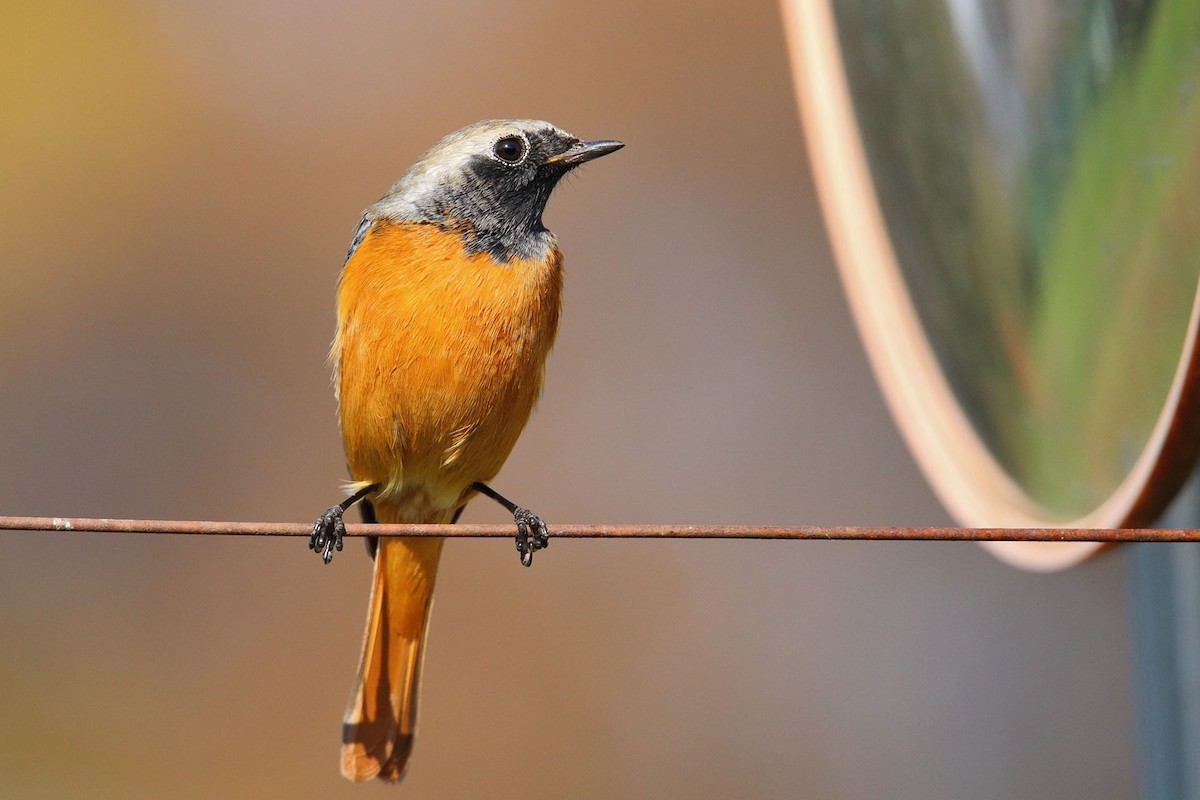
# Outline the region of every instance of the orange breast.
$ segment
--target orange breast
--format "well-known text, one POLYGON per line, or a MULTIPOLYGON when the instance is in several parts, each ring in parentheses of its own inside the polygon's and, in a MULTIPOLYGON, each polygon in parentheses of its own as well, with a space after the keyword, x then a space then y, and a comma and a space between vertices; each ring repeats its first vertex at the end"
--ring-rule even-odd
POLYGON ((332 351, 344 448, 354 482, 364 485, 379 481, 384 487, 375 498, 380 521, 443 521, 453 512, 474 481, 488 481, 498 472, 524 426, 541 390, 545 359, 553 342, 559 317, 562 280, 561 253, 552 244, 545 259, 499 263, 486 253, 467 254, 461 235, 429 225, 376 222, 343 269, 338 292, 338 328, 332 351))

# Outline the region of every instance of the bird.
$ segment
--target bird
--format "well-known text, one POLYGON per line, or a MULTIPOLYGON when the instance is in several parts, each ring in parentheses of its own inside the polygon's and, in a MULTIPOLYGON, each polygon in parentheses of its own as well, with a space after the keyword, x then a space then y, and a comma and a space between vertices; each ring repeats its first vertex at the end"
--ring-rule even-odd
MULTIPOLYGON (((455 522, 468 502, 479 493, 496 501, 514 515, 517 549, 525 566, 550 540, 542 518, 502 496, 489 485, 513 448, 541 392, 546 361, 559 325, 564 259, 554 234, 543 225, 543 211, 554 188, 569 171, 625 146, 617 140, 583 140, 544 120, 496 119, 474 123, 444 137, 422 154, 382 198, 365 210, 348 249, 338 282, 336 332, 330 353, 342 443, 350 475, 349 496, 319 515, 308 544, 327 564, 342 547, 345 511, 360 502, 365 522, 440 523, 455 522)), ((343 724, 341 770, 347 779, 397 781, 404 777, 412 749, 425 636, 443 538, 381 537, 373 544, 374 574, 361 659, 343 724)))

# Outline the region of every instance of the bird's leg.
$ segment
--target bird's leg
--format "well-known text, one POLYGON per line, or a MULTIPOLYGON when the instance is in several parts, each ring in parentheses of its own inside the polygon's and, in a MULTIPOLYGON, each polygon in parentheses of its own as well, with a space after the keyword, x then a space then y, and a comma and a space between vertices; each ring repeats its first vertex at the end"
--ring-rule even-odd
POLYGON ((516 544, 522 564, 527 567, 531 565, 534 553, 549 546, 549 534, 546 525, 542 519, 528 509, 518 506, 482 482, 472 483, 472 489, 494 500, 512 513, 517 527, 516 544))
POLYGON ((320 552, 324 563, 330 563, 335 549, 340 552, 343 548, 343 537, 345 533, 345 525, 343 519, 344 512, 372 492, 380 489, 380 484, 375 483, 363 488, 339 503, 327 509, 315 522, 309 544, 310 549, 320 552))
MULTIPOLYGON (((363 524, 377 524, 377 520, 372 502, 368 499, 364 499, 360 501, 358 506, 363 524)), ((367 536, 363 538, 366 550, 372 561, 374 561, 378 547, 379 537, 375 536, 367 536)))

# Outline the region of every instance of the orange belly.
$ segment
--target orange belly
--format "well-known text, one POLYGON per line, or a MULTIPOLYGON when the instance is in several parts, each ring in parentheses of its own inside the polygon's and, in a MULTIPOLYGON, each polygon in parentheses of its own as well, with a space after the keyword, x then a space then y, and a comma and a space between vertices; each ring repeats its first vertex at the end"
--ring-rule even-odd
POLYGON ((561 253, 551 244, 545 259, 498 262, 486 253, 468 254, 461 236, 429 224, 403 224, 380 221, 369 231, 343 269, 338 292, 338 328, 332 351, 343 443, 353 481, 359 486, 382 484, 373 499, 380 522, 445 522, 468 496, 473 481, 488 481, 497 473, 518 438, 541 391, 545 360, 554 340, 559 314, 562 282, 561 253))

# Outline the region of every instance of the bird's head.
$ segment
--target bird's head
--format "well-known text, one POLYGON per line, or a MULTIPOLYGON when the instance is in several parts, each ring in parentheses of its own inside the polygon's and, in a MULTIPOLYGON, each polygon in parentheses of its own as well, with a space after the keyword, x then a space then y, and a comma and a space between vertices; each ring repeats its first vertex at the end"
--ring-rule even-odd
POLYGON ((542 214, 552 190, 565 174, 584 163, 620 149, 624 143, 613 140, 582 140, 547 122, 536 120, 489 120, 470 125, 444 137, 423 154, 381 200, 367 210, 365 218, 431 223, 462 232, 471 252, 487 251, 499 261, 532 257, 545 247, 550 235, 542 223, 542 214))

